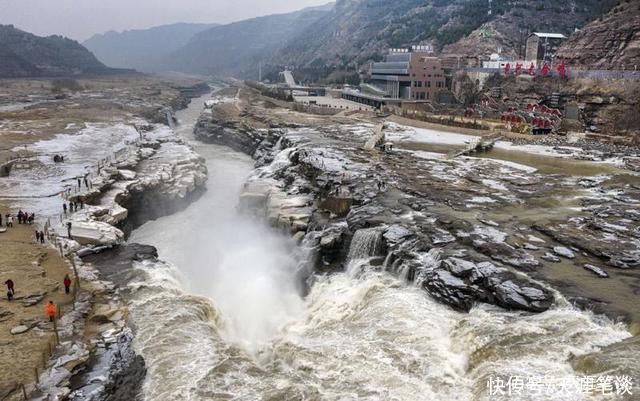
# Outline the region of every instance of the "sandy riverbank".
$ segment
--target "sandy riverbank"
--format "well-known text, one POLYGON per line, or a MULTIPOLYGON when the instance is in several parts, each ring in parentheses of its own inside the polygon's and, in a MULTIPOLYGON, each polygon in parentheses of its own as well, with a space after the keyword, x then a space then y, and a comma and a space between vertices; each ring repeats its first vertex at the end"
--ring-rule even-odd
MULTIPOLYGON (((69 266, 56 250, 48 244, 42 245, 35 243, 34 233, 35 225, 20 225, 15 222, 13 227, 0 234, 0 280, 3 284, 7 279, 12 279, 16 287, 16 299, 12 302, 7 301, 4 283, 0 304, 0 344, 2 348, 0 355, 0 365, 13 367, 9 369, 1 369, 0 374, 0 398, 13 391, 22 384, 28 384, 34 381, 35 367, 42 371, 43 365, 43 353, 49 354, 49 347, 55 343, 55 337, 52 328, 44 312, 44 304, 52 299, 65 314, 73 299, 72 295, 65 295, 62 282, 65 274, 71 273, 69 266), (10 330, 22 325, 29 327, 29 332, 13 335, 10 330), (33 302, 42 299, 32 306, 25 306, 25 297, 33 302)), ((17 210, 10 209, 5 203, 0 203, 0 212, 16 214, 17 210)))

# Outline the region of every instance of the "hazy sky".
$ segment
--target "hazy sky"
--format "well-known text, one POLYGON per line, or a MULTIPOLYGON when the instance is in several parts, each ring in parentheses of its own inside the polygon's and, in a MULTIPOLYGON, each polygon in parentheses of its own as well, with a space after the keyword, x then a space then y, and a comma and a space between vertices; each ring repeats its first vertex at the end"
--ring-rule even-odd
POLYGON ((0 24, 12 24, 21 29, 40 35, 61 34, 82 41, 97 33, 113 30, 137 29, 178 22, 208 22, 225 23, 258 16, 297 10, 305 7, 326 4, 331 0, 0 0, 0 24))

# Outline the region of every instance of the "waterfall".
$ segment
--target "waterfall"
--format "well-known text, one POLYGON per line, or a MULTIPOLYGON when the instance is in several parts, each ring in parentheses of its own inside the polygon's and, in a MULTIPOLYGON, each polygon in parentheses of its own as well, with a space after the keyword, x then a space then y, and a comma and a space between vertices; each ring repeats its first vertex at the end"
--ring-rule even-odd
POLYGON ((383 244, 381 231, 377 228, 371 228, 367 229, 361 229, 356 231, 354 235, 351 243, 347 260, 349 262, 370 258, 374 256, 380 256, 383 251, 383 244))

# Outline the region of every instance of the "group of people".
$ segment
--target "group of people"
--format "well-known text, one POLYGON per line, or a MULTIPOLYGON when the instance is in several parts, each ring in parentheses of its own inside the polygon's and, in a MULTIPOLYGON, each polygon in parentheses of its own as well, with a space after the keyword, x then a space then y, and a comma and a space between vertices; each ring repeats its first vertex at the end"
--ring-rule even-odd
POLYGON ((63 211, 66 216, 67 212, 72 213, 78 211, 78 209, 84 209, 84 204, 82 200, 77 201, 79 202, 71 201, 70 200, 67 207, 67 203, 63 203, 63 211))
MULTIPOLYGON (((30 214, 21 210, 20 209, 17 215, 18 224, 33 224, 35 220, 35 214, 33 213, 30 214)), ((12 214, 6 212, 5 216, 4 224, 5 222, 6 227, 13 227, 14 218, 12 214)), ((2 216, 0 213, 0 226, 2 226, 3 222, 2 216)))
MULTIPOLYGON (((15 297, 15 284, 13 280, 9 279, 4 282, 4 283, 7 287, 7 297, 9 301, 12 301, 15 297)), ((65 294, 70 294, 72 282, 70 277, 69 274, 65 274, 65 275, 63 279, 63 283, 65 290, 65 294)))
POLYGON ((21 210, 20 209, 17 215, 18 223, 21 224, 33 224, 33 223, 35 219, 35 214, 33 213, 30 214, 21 210))
POLYGON ((77 178, 78 190, 80 190, 82 186, 82 182, 84 182, 84 184, 85 188, 89 189, 90 187, 90 183, 87 175, 85 175, 82 180, 79 178, 77 178))
POLYGON ((42 231, 35 230, 35 233, 36 243, 44 244, 45 242, 45 233, 42 231))

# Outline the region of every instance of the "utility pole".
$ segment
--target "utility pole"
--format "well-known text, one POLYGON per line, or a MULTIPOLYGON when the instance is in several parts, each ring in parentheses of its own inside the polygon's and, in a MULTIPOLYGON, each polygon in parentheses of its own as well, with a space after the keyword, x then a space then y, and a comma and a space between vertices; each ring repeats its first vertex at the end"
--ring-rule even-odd
POLYGON ((258 82, 261 82, 262 80, 262 62, 259 62, 259 69, 258 74, 259 72, 258 82))
POLYGON ((488 0, 488 4, 489 8, 488 11, 488 15, 491 16, 492 14, 492 0, 488 0))

